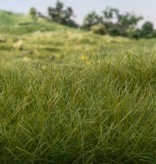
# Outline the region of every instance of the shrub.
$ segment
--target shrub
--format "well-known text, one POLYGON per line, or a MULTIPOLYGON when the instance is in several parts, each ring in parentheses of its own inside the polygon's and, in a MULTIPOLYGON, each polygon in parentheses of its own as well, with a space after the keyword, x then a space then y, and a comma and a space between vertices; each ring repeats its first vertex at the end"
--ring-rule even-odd
POLYGON ((107 31, 105 26, 101 24, 96 24, 98 25, 94 25, 91 27, 91 31, 96 34, 104 35, 108 32, 107 31))
POLYGON ((115 27, 110 27, 108 31, 108 33, 112 36, 117 36, 121 35, 121 31, 119 27, 113 26, 115 27))
POLYGON ((127 32, 126 32, 128 37, 133 39, 137 39, 137 40, 141 38, 142 37, 141 34, 141 30, 139 29, 135 29, 133 30, 127 30, 127 32))
POLYGON ((144 23, 142 27, 142 36, 145 38, 152 38, 153 36, 153 34, 152 34, 154 31, 154 26, 152 22, 147 21, 147 22, 144 23))

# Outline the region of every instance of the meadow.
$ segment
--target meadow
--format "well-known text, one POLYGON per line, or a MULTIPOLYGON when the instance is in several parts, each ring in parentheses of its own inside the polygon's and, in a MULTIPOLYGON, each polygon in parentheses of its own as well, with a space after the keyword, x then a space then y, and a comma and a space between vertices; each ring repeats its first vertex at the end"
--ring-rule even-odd
POLYGON ((155 39, 146 40, 142 39, 138 41, 119 37, 101 36, 79 30, 66 27, 40 19, 36 22, 23 15, 15 15, 1 11, 0 16, 1 21, 0 28, 0 163, 27 163, 82 164, 106 164, 156 164, 156 62, 155 39))

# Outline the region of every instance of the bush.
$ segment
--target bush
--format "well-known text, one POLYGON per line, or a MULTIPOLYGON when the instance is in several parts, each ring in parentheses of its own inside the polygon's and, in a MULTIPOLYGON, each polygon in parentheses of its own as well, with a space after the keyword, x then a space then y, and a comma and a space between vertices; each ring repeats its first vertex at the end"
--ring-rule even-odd
POLYGON ((74 28, 78 28, 79 26, 77 23, 72 20, 67 20, 69 21, 62 20, 61 24, 62 24, 66 26, 74 28))
POLYGON ((117 36, 121 35, 121 31, 119 27, 117 27, 113 26, 115 27, 110 27, 108 31, 111 36, 117 36))
POLYGON ((96 24, 98 25, 94 25, 91 27, 91 31, 96 34, 104 35, 108 32, 107 31, 105 26, 101 24, 96 24))
POLYGON ((141 38, 142 37, 141 34, 141 30, 139 29, 135 29, 137 30, 127 30, 127 32, 126 32, 128 37, 133 39, 137 39, 137 40, 141 38))
POLYGON ((148 21, 144 23, 142 27, 142 36, 145 38, 152 38, 153 37, 154 27, 153 23, 148 21))

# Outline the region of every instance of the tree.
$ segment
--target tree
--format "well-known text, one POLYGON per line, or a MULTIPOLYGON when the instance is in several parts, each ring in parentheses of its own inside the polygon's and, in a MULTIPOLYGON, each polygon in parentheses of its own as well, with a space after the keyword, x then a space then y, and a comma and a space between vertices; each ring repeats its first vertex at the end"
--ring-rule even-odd
MULTIPOLYGON (((126 30, 132 27, 136 29, 136 26, 138 23, 142 18, 143 17, 137 16, 134 14, 129 13, 121 14, 118 9, 114 8, 107 7, 106 9, 102 11, 102 17, 101 15, 97 15, 95 11, 91 12, 86 16, 84 20, 83 27, 84 27, 89 30, 93 28, 90 27, 101 24, 105 27, 108 34, 115 36, 121 35, 122 36, 127 36, 127 34, 126 30)), ((94 26, 93 30, 95 28, 94 26)))
POLYGON ((143 19, 143 17, 139 16, 134 15, 136 14, 125 13, 127 14, 118 14, 117 22, 119 25, 120 26, 122 35, 125 36, 126 34, 126 30, 130 28, 136 28, 136 24, 137 25, 139 21, 143 19))
POLYGON ((114 24, 108 28, 108 34, 112 36, 120 36, 121 34, 121 28, 116 24, 114 24))
POLYGON ((74 13, 72 8, 71 7, 67 7, 67 8, 64 12, 64 19, 67 21, 69 21, 71 17, 72 17, 74 13))
POLYGON ((61 12, 64 7, 64 3, 62 3, 62 2, 58 0, 56 3, 56 10, 58 13, 62 13, 61 12))
POLYGON ((142 29, 142 36, 146 38, 150 38, 153 37, 154 31, 154 26, 152 22, 148 21, 147 21, 143 24, 142 29))
POLYGON ((55 7, 48 7, 48 14, 50 19, 58 23, 66 25, 72 27, 78 27, 78 26, 71 18, 74 14, 74 12, 72 8, 70 7, 66 7, 68 8, 64 9, 64 5, 61 1, 57 1, 55 7))
POLYGON ((61 23, 62 24, 66 25, 70 27, 74 27, 77 28, 78 26, 78 25, 73 19, 72 21, 72 17, 74 17, 74 12, 72 8, 70 7, 68 7, 64 10, 62 10, 61 21, 60 19, 61 23))
POLYGON ((126 30, 127 36, 130 38, 138 40, 139 39, 142 37, 141 30, 142 29, 134 28, 130 28, 126 30))
POLYGON ((103 14, 104 22, 107 21, 112 21, 112 19, 116 19, 119 13, 119 10, 115 8, 106 7, 106 9, 102 12, 103 14))
POLYGON ((62 20, 64 16, 64 11, 63 10, 64 6, 64 2, 63 4, 62 2, 58 0, 56 3, 56 7, 55 8, 57 15, 57 21, 61 23, 62 20))
POLYGON ((53 21, 57 21, 58 17, 59 17, 58 13, 55 8, 51 7, 48 7, 48 14, 51 20, 52 18, 53 21))
POLYGON ((90 28, 94 25, 98 25, 97 24, 101 23, 101 17, 98 16, 95 11, 93 11, 89 13, 85 18, 83 23, 83 27, 88 29, 92 29, 90 28))
POLYGON ((139 16, 137 16, 133 13, 129 13, 121 14, 119 10, 115 8, 109 8, 107 7, 103 12, 103 24, 105 24, 110 35, 116 36, 117 35, 127 36, 127 29, 131 29, 132 28, 136 30, 137 25, 139 21, 143 19, 143 17, 139 16))
POLYGON ((32 7, 31 9, 30 7, 29 14, 33 20, 36 20, 37 16, 37 12, 36 8, 32 7))
POLYGON ((134 14, 127 13, 125 14, 119 14, 118 17, 118 23, 124 27, 126 28, 132 26, 136 26, 139 21, 143 19, 143 18, 139 16, 139 17, 134 14))
POLYGON ((60 22, 62 15, 64 5, 61 1, 57 1, 55 5, 55 7, 48 7, 48 14, 51 19, 57 22, 60 22))
POLYGON ((121 30, 119 25, 117 21, 119 13, 119 10, 115 8, 112 8, 108 7, 102 12, 103 16, 103 23, 107 29, 109 35, 110 34, 112 36, 116 36, 121 35, 121 30))

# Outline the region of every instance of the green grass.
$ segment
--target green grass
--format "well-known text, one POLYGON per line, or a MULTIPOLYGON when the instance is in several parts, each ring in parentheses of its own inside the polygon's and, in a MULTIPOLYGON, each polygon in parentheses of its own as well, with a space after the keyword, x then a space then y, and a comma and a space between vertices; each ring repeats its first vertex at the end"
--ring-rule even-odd
POLYGON ((19 18, 23 18, 23 15, 21 14, 14 14, 11 12, 4 11, 0 10, 0 18, 1 22, 0 20, 0 26, 4 26, 2 27, 8 26, 12 26, 18 23, 20 22, 18 21, 22 20, 19 18))
POLYGON ((136 49, 136 51, 142 51, 145 47, 149 49, 153 48, 155 45, 155 39, 149 41, 143 40, 138 41, 130 40, 125 38, 117 37, 103 36, 97 35, 87 32, 82 31, 79 29, 74 29, 59 25, 48 21, 43 19, 38 19, 36 23, 28 16, 26 15, 10 13, 1 10, 0 14, 0 18, 3 18, 0 25, 0 58, 5 61, 20 60, 27 60, 33 63, 57 63, 70 64, 79 63, 81 56, 85 55, 86 56, 91 54, 95 54, 102 51, 103 55, 112 54, 109 56, 118 55, 127 51, 127 49, 136 49), (23 48, 21 51, 13 46, 20 40, 24 41, 23 42, 23 48))
POLYGON ((123 48, 125 48, 131 44, 132 44, 129 39, 118 37, 114 38, 109 36, 101 36, 86 32, 82 31, 79 29, 74 29, 63 26, 43 19, 39 19, 35 22, 28 16, 26 15, 10 13, 1 10, 0 14, 0 18, 3 18, 0 24, 0 58, 5 61, 14 60, 23 60, 27 59, 32 62, 47 63, 78 63, 82 55, 88 55, 97 51, 104 49, 106 55, 111 49, 112 53, 119 51, 123 48), (23 40, 23 50, 16 49, 14 46, 19 40, 23 40))
POLYGON ((99 51, 104 51, 105 55, 111 51, 113 54, 118 52, 120 53, 122 49, 126 50, 129 45, 135 44, 127 39, 118 37, 117 38, 113 38, 108 36, 99 36, 89 33, 78 30, 69 29, 67 30, 62 30, 64 29, 56 31, 48 32, 39 32, 39 31, 34 33, 16 36, 11 35, 7 36, 6 35, 2 35, 2 41, 4 37, 5 38, 5 42, 0 43, 0 55, 2 58, 7 60, 8 58, 13 59, 22 59, 26 57, 33 61, 34 61, 35 58, 38 62, 55 63, 77 63, 80 59, 82 55, 88 55, 91 53, 95 53, 99 51), (14 46, 18 40, 22 40, 23 42, 23 50, 21 50, 14 48, 14 46), (51 60, 53 56, 56 59, 51 60))
POLYGON ((37 21, 32 20, 30 16, 29 15, 19 14, 14 13, 0 10, 0 32, 1 34, 12 35, 20 35, 32 33, 38 31, 44 32, 45 31, 55 31, 61 29, 67 29, 67 27, 59 25, 55 23, 53 23, 47 20, 40 18, 39 17, 37 21))
POLYGON ((46 66, 41 64, 29 64, 13 62, 12 64, 6 63, 0 66, 0 118, 1 122, 0 127, 0 159, 1 163, 91 163, 130 163, 147 163, 151 164, 156 162, 156 94, 156 56, 147 54, 140 56, 133 54, 127 53, 126 57, 117 58, 112 62, 108 60, 107 55, 99 64, 95 59, 91 65, 81 64, 76 66, 59 65, 50 65, 46 66))
POLYGON ((119 37, 101 36, 75 29, 68 28, 42 19, 34 22, 27 16, 0 11, 0 114, 0 163, 28 163, 81 164, 103 164, 107 163, 112 164, 156 164, 156 158, 156 64, 155 39, 137 41, 119 37), (16 46, 18 42, 23 42, 21 49, 16 46))

